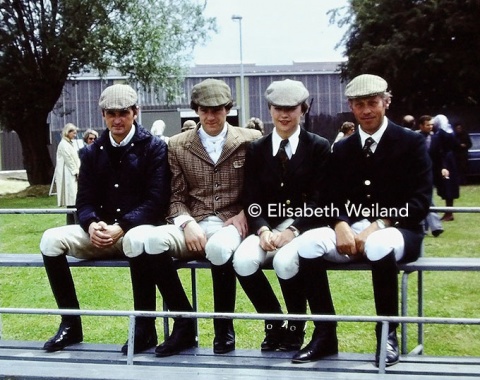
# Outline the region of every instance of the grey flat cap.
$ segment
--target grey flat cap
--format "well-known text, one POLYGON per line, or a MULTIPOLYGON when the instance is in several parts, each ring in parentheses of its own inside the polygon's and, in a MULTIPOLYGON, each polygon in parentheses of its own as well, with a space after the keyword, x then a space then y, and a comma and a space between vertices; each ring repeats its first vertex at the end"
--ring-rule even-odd
POLYGON ((373 96, 385 93, 387 90, 388 84, 384 79, 379 76, 374 75, 370 74, 363 74, 358 76, 353 79, 347 84, 345 92, 345 96, 350 99, 364 97, 373 96))
POLYGON ((265 97, 269 103, 275 106, 292 107, 296 106, 302 103, 310 96, 308 91, 302 82, 294 80, 287 79, 282 81, 275 81, 270 84, 265 93, 265 97))
POLYGON ((230 88, 224 81, 210 78, 203 81, 197 84, 192 88, 191 97, 191 102, 199 106, 210 107, 215 107, 225 105, 233 101, 230 88))
POLYGON ((134 105, 137 103, 137 93, 131 86, 123 84, 116 84, 106 88, 102 93, 99 100, 99 105, 101 109, 113 109, 120 110, 125 109, 134 105))

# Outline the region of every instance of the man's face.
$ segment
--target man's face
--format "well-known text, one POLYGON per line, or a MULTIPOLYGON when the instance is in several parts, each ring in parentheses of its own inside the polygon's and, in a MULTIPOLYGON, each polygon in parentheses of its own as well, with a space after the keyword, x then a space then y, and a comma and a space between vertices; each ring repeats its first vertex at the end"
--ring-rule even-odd
POLYGON ((212 107, 207 107, 199 106, 197 112, 196 112, 199 117, 201 125, 202 125, 205 132, 211 136, 215 136, 219 134, 223 130, 226 120, 227 116, 229 112, 224 106, 212 107))
POLYGON ((271 105, 270 110, 271 117, 276 129, 280 136, 285 137, 292 135, 295 131, 300 122, 302 114, 301 105, 299 105, 292 107, 282 107, 271 105))
POLYGON ((349 100, 350 107, 357 121, 360 125, 363 131, 369 134, 372 134, 379 130, 383 122, 386 109, 386 101, 379 95, 368 97, 363 98, 353 99, 349 100))
POLYGON ((432 119, 424 121, 421 125, 420 123, 419 127, 421 132, 429 134, 433 129, 433 124, 434 126, 433 119, 432 119))
POLYGON ((132 128, 134 121, 136 117, 136 112, 131 108, 123 110, 103 110, 103 117, 108 128, 111 133, 114 140, 118 143, 122 141, 128 134, 132 128))

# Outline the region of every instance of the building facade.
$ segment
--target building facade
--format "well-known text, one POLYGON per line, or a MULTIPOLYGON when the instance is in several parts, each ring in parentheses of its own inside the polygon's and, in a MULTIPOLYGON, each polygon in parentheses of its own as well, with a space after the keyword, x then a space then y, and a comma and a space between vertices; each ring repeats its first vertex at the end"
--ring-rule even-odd
MULTIPOLYGON (((341 80, 337 62, 326 62, 322 63, 295 63, 291 65, 271 66, 260 66, 245 63, 243 68, 244 76, 245 114, 246 119, 257 116, 264 122, 266 133, 270 132, 273 127, 264 94, 266 89, 273 80, 292 79, 302 81, 310 92, 310 110, 304 126, 309 130, 332 140, 342 122, 351 117, 344 95, 345 84, 341 80)), ((139 95, 140 116, 138 121, 149 130, 154 120, 161 119, 166 123, 165 135, 170 136, 180 132, 181 126, 186 119, 198 119, 189 106, 191 89, 197 83, 207 78, 222 79, 231 87, 235 103, 228 120, 233 125, 240 125, 241 105, 240 65, 201 65, 191 67, 172 103, 167 103, 165 94, 160 90, 142 88, 134 85, 139 95)), ((100 132, 105 128, 98 105, 98 99, 103 89, 115 83, 125 83, 125 78, 119 75, 110 75, 102 79, 95 75, 83 74, 67 82, 58 101, 48 120, 50 128, 50 153, 55 164, 56 147, 60 140, 60 133, 66 123, 74 123, 79 129, 79 139, 85 129, 92 128, 100 132)), ((21 147, 16 134, 12 132, 2 132, 0 141, 1 157, 1 170, 14 170, 23 169, 21 147)))

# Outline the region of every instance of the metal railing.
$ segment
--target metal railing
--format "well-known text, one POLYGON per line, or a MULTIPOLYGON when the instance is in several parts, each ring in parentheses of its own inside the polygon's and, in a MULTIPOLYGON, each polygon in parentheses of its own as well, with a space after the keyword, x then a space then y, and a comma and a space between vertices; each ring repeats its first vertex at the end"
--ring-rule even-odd
MULTIPOLYGON (((52 309, 12 308, 0 308, 0 314, 70 315, 96 316, 119 317, 129 317, 128 340, 127 365, 132 365, 134 362, 134 345, 135 325, 137 317, 182 318, 224 319, 227 318, 247 320, 285 320, 286 314, 242 313, 225 313, 203 312, 135 311, 92 310, 52 309)), ((380 352, 379 361, 379 374, 385 373, 386 345, 387 347, 388 327, 389 323, 436 324, 463 325, 480 325, 480 318, 454 318, 432 317, 397 317, 373 316, 330 315, 318 315, 288 314, 288 320, 335 322, 353 322, 382 323, 380 352)))

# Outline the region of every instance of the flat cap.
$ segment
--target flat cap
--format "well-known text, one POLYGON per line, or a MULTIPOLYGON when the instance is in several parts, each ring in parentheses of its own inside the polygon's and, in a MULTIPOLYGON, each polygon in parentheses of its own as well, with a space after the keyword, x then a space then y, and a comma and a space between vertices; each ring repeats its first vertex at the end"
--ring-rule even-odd
POLYGON ((373 96, 385 93, 387 90, 388 84, 384 79, 379 76, 374 75, 370 74, 363 74, 356 77, 349 82, 346 87, 345 92, 345 96, 350 99, 358 98, 363 97, 373 96))
POLYGON ((192 88, 191 97, 191 103, 195 104, 199 106, 210 107, 215 107, 228 104, 233 101, 230 88, 224 81, 210 78, 203 81, 197 84, 192 88))
POLYGON ((118 110, 125 109, 134 105, 137 103, 137 93, 131 86, 123 84, 116 84, 106 88, 102 93, 99 100, 99 105, 101 109, 114 109, 118 110))
POLYGON ((282 81, 275 81, 270 84, 265 92, 265 96, 268 102, 273 105, 278 106, 289 107, 293 107, 298 105, 302 103, 309 97, 309 93, 303 83, 295 80, 286 79, 282 81))

